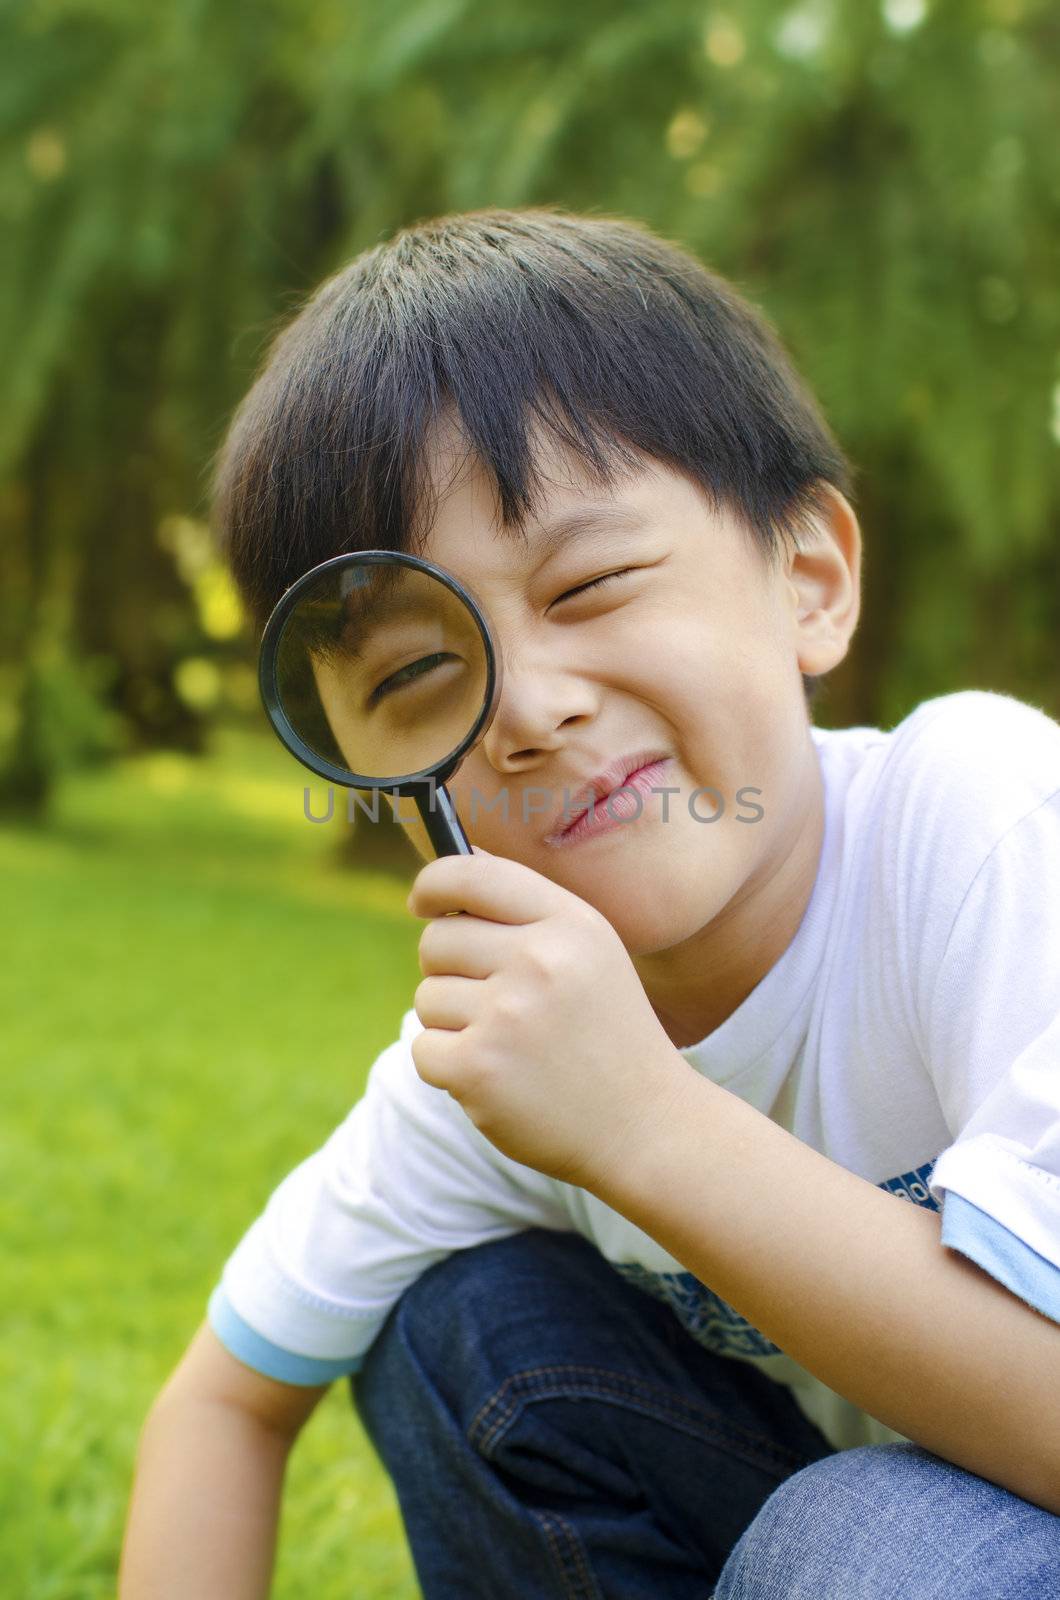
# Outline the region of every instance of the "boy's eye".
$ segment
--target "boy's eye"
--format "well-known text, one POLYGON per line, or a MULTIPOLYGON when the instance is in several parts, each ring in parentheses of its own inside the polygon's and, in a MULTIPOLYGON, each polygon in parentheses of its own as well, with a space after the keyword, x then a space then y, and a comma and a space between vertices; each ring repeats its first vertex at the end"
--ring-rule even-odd
POLYGON ((557 599, 556 604, 576 594, 583 593, 598 587, 616 578, 626 575, 635 569, 627 568, 608 573, 586 583, 577 586, 561 594, 557 599))
POLYGON ((433 671, 442 663, 457 660, 450 652, 436 652, 407 664, 385 678, 372 689, 365 703, 365 710, 373 709, 383 698, 417 682, 433 671))

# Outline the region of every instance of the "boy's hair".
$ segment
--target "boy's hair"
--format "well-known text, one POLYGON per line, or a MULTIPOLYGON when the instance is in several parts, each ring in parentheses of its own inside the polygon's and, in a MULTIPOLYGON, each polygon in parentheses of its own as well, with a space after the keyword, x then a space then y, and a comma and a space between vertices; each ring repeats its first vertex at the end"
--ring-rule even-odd
MULTIPOLYGON (((807 524, 824 481, 849 493, 848 462, 768 324, 725 282, 685 251, 629 220, 539 208, 515 211, 489 209, 422 222, 365 252, 323 284, 274 342, 262 371, 236 414, 216 466, 213 514, 221 544, 252 619, 261 627, 286 588, 313 565, 339 553, 372 547, 410 552, 428 529, 438 492, 425 467, 433 425, 452 418, 495 481, 504 528, 518 533, 540 504, 541 480, 532 449, 535 430, 545 427, 603 484, 636 465, 638 452, 690 477, 709 498, 738 516, 770 565, 807 524)), ((821 680, 803 676, 808 704, 821 680)))

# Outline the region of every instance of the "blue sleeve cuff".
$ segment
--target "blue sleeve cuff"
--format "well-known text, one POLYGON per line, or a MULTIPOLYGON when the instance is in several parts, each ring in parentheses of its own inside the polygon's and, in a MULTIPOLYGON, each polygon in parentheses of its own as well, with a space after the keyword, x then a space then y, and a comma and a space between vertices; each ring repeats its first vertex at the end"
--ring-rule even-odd
POLYGON ((274 1344, 251 1328, 235 1311, 219 1283, 211 1294, 207 1315, 210 1326, 227 1349, 243 1363, 267 1376, 289 1384, 308 1387, 326 1383, 359 1370, 363 1362, 363 1355, 334 1359, 320 1359, 292 1353, 274 1344))
POLYGON ((1060 1269, 985 1212, 954 1191, 947 1190, 944 1195, 941 1242, 965 1255, 1027 1303, 1060 1324, 1060 1269))

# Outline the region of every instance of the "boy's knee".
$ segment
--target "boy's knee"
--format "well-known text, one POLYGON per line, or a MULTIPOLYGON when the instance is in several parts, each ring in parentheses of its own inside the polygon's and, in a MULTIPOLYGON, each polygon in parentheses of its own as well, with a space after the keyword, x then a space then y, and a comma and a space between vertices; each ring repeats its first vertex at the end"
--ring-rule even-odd
MULTIPOLYGON (((863 1445, 831 1454, 797 1471, 774 1490, 733 1549, 716 1590, 715 1600, 854 1600, 897 1590, 925 1575, 936 1551, 947 1546, 953 1558, 969 1528, 985 1528, 983 1517, 996 1510, 996 1488, 912 1443, 863 1445)), ((944 1584, 932 1593, 951 1594, 944 1584)))
POLYGON ((425 1364, 448 1367, 457 1354, 486 1346, 493 1348, 508 1328, 523 1326, 545 1302, 558 1308, 565 1282, 574 1285, 576 1297, 584 1297, 584 1273, 598 1254, 581 1235, 531 1229, 456 1252, 430 1268, 407 1289, 395 1309, 394 1319, 425 1364))
POLYGON ((874 1463, 869 1462, 867 1475, 851 1458, 864 1452, 850 1449, 818 1460, 792 1474, 773 1491, 731 1552, 717 1586, 713 1600, 799 1600, 837 1600, 862 1593, 850 1583, 856 1564, 852 1520, 871 1515, 871 1505, 861 1504, 853 1477, 862 1478, 871 1495, 874 1463))
POLYGON ((461 1411, 469 1396, 524 1362, 540 1359, 538 1318, 547 1306, 554 1327, 563 1283, 577 1284, 597 1253, 580 1235, 530 1229, 454 1253, 429 1268, 405 1291, 390 1314, 354 1380, 355 1397, 370 1388, 395 1387, 407 1395, 410 1384, 427 1382, 443 1393, 455 1411, 461 1411))

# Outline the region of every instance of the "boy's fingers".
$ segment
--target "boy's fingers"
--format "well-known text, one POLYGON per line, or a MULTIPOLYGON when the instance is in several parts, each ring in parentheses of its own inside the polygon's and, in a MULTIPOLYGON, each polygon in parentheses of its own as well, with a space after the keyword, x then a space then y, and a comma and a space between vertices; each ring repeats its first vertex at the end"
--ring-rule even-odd
POLYGON ((426 1028, 411 1041, 410 1049, 418 1076, 428 1085, 451 1092, 460 1079, 459 1058, 461 1047, 460 1033, 426 1028))
POLYGON ((408 911, 419 917, 438 917, 453 911, 465 911, 492 921, 506 923, 525 923, 545 917, 556 909, 557 899, 564 891, 521 863, 483 852, 468 856, 446 856, 429 862, 419 872, 407 900, 408 911))
POLYGON ((442 917, 429 920, 419 940, 419 964, 424 976, 439 974, 455 974, 478 979, 486 978, 502 964, 509 944, 510 926, 466 914, 455 917, 442 917))
POLYGON ((414 1009, 425 1028, 458 1031, 469 1026, 474 1016, 481 986, 466 977, 447 975, 425 977, 416 990, 414 996, 414 1009))

